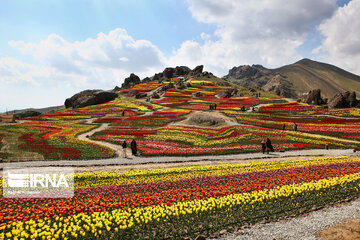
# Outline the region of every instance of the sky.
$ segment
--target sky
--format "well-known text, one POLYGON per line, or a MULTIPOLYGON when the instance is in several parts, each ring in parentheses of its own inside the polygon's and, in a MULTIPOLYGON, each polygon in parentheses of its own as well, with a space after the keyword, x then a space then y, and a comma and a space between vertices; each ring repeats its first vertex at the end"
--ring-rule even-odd
POLYGON ((346 70, 360 75, 360 19, 357 14, 360 10, 360 0, 252 0, 246 1, 218 0, 52 0, 1 0, 0 19, 0 112, 31 107, 35 108, 62 105, 67 98, 80 91, 87 89, 111 89, 122 84, 125 78, 134 72, 141 78, 151 76, 167 67, 173 67, 183 65, 193 68, 199 65, 204 65, 204 70, 209 71, 220 77, 225 76, 233 66, 259 64, 269 68, 274 68, 293 63, 303 58, 308 58, 336 65, 346 70))

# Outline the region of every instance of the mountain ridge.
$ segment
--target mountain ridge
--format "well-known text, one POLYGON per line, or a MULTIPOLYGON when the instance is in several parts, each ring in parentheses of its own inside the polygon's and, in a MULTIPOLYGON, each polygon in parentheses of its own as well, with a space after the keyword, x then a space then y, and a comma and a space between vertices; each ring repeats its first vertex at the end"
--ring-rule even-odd
POLYGON ((232 82, 245 87, 251 87, 260 88, 267 91, 272 91, 283 97, 290 97, 297 98, 314 89, 321 89, 323 96, 327 98, 331 98, 338 93, 348 91, 354 91, 358 94, 360 94, 360 76, 354 74, 330 64, 319 62, 304 58, 292 64, 273 69, 266 68, 261 65, 241 65, 237 67, 233 67, 224 78, 232 82))

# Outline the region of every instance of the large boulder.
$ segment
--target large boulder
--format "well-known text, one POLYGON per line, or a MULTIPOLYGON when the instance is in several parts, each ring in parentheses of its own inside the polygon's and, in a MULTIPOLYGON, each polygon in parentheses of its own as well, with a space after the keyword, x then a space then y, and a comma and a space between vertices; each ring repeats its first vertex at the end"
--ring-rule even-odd
POLYGON ((359 102, 356 98, 356 93, 354 92, 350 93, 348 90, 347 92, 341 93, 336 94, 333 98, 331 98, 328 104, 329 108, 340 108, 357 107, 359 106, 359 102))
POLYGON ((147 93, 141 92, 140 92, 137 90, 132 90, 128 92, 127 95, 131 97, 135 97, 136 99, 143 98, 147 97, 147 93))
POLYGON ((347 99, 342 93, 338 93, 331 99, 330 100, 328 104, 329 108, 346 108, 350 107, 349 103, 347 99))
POLYGON ((191 69, 185 66, 177 66, 174 71, 174 77, 187 75, 188 74, 190 73, 191 69))
POLYGON ((175 69, 170 67, 166 68, 165 69, 163 72, 163 76, 166 78, 172 78, 174 75, 175 69))
POLYGON ((195 97, 200 97, 205 96, 205 94, 201 92, 196 92, 192 93, 192 96, 195 97))
POLYGON ((326 102, 322 99, 321 94, 321 90, 319 89, 315 89, 310 91, 309 92, 304 98, 304 102, 309 104, 320 105, 324 104, 326 102))
POLYGON ((203 70, 203 65, 200 65, 196 67, 191 71, 191 75, 195 77, 200 76, 202 74, 203 70))
POLYGON ((72 96, 72 97, 65 100, 65 107, 68 108, 79 108, 103 103, 111 101, 115 99, 118 95, 117 93, 113 91, 93 90, 85 90, 72 96))
POLYGON ((14 118, 16 119, 20 119, 24 118, 33 117, 41 115, 41 113, 37 111, 31 110, 29 110, 27 111, 14 114, 14 118))
POLYGON ((121 87, 123 89, 129 88, 135 85, 140 83, 141 82, 139 77, 133 73, 132 72, 128 78, 125 78, 124 82, 121 87))
POLYGON ((359 104, 358 100, 356 98, 356 94, 355 92, 349 93, 351 92, 346 92, 348 93, 344 96, 346 97, 350 107, 357 107, 359 104))
POLYGON ((234 89, 228 89, 225 91, 219 94, 218 95, 219 98, 226 98, 237 97, 241 97, 242 95, 240 91, 236 88, 232 88, 234 89))

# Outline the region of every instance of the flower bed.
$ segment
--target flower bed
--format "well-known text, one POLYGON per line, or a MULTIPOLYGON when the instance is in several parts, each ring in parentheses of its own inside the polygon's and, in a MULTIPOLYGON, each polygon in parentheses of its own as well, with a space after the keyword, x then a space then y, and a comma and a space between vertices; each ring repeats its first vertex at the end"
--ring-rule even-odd
POLYGON ((115 154, 111 149, 77 139, 76 136, 81 133, 89 131, 96 126, 82 124, 81 122, 59 121, 54 121, 50 122, 40 121, 41 122, 31 121, 18 126, 30 130, 30 132, 26 132, 18 138, 25 143, 19 144, 19 147, 28 151, 32 151, 37 152, 43 155, 45 159, 81 159, 104 158, 111 157, 115 154))
POLYGON ((134 171, 88 172, 75 174, 75 193, 73 199, 12 199, 0 198, 0 239, 33 239, 50 238, 73 239, 77 238, 88 239, 133 239, 194 238, 200 233, 208 235, 233 225, 241 226, 263 221, 272 221, 297 214, 360 195, 360 160, 343 157, 328 157, 330 158, 306 159, 294 161, 260 162, 237 164, 227 164, 134 171))

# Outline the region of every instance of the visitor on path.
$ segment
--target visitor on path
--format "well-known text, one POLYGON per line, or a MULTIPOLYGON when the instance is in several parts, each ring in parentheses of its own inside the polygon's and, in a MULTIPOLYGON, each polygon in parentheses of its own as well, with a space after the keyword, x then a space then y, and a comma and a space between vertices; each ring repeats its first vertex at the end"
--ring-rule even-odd
POLYGON ((131 148, 132 154, 134 157, 137 153, 137 144, 134 138, 131 143, 131 148))
POLYGON ((214 110, 218 109, 217 108, 217 104, 215 102, 214 106, 214 110))
POLYGON ((122 116, 125 116, 125 110, 122 110, 122 116))
POLYGON ((266 146, 266 142, 264 138, 261 142, 261 145, 263 154, 265 154, 266 146))
POLYGON ((297 131, 297 127, 298 127, 296 123, 294 123, 293 128, 294 131, 297 131))
POLYGON ((126 158, 127 158, 127 152, 126 154, 127 144, 125 139, 122 145, 123 149, 123 157, 126 158))
POLYGON ((270 139, 268 137, 266 141, 267 154, 269 154, 269 151, 274 152, 274 148, 273 147, 270 139))
POLYGON ((285 130, 286 126, 284 123, 282 126, 282 130, 285 130))

